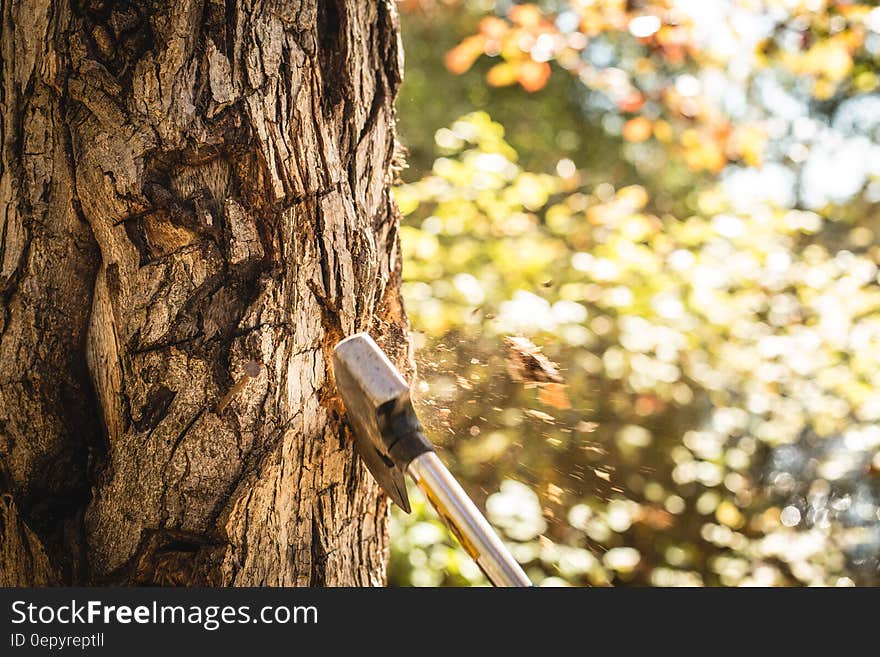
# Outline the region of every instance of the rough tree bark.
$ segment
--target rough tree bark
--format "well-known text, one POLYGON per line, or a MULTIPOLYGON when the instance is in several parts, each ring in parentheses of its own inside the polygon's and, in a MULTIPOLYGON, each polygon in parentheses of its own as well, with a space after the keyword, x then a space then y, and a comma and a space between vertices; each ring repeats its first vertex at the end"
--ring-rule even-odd
POLYGON ((406 361, 406 325, 399 295, 398 221, 388 190, 394 157, 393 101, 400 79, 400 49, 393 0, 0 0, 0 140, 0 585, 56 584, 377 585, 384 583, 387 509, 385 500, 355 455, 344 429, 329 360, 334 342, 356 330, 369 330, 401 365, 406 361))

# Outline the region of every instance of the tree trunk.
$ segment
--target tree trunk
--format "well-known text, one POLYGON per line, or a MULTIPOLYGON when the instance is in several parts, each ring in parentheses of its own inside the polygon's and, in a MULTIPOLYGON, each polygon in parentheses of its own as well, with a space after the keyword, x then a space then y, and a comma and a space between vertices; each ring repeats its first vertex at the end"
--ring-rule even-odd
POLYGON ((385 575, 387 504, 361 464, 343 427, 329 359, 335 342, 354 331, 369 330, 400 365, 406 363, 406 325, 399 294, 398 219, 389 191, 394 155, 393 101, 400 79, 400 49, 393 0, 142 0, 2 0, 0 222, 0 584, 381 585, 385 575))

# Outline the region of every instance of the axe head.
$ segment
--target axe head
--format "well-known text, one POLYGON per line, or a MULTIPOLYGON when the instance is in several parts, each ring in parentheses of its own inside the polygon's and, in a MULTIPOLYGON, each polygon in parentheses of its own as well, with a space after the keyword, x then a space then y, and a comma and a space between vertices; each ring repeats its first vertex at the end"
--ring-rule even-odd
POLYGON ((405 482, 406 469, 409 463, 407 450, 401 451, 402 443, 411 442, 412 431, 406 430, 407 418, 416 423, 417 432, 425 440, 411 404, 409 385, 385 354, 367 333, 358 333, 339 342, 335 348, 333 359, 336 384, 345 406, 348 422, 353 432, 357 451, 378 483, 394 502, 408 513, 410 509, 405 482))

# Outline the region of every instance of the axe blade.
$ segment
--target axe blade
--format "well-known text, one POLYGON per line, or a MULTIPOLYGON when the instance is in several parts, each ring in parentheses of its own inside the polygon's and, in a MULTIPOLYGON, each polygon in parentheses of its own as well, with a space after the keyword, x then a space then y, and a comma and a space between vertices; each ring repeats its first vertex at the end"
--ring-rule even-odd
POLYGON ((394 463, 383 438, 380 426, 380 409, 390 404, 397 405, 410 404, 409 387, 399 372, 371 337, 366 333, 358 333, 339 342, 335 348, 333 358, 336 383, 346 409, 347 419, 353 431, 357 451, 373 476, 388 496, 407 513, 411 511, 405 483, 405 470, 394 463))

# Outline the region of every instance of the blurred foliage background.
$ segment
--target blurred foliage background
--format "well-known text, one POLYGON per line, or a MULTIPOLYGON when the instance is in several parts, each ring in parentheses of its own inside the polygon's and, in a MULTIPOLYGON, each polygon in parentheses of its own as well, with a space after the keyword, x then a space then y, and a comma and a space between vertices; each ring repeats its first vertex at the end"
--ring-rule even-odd
MULTIPOLYGON (((407 76, 399 100, 399 133, 410 155, 396 194, 403 216, 404 292, 414 334, 419 412, 446 461, 498 529, 535 582, 542 585, 879 585, 880 577, 880 293, 878 278, 880 214, 880 10, 866 3, 813 0, 670 0, 666 1, 562 0, 528 4, 482 0, 402 0, 400 4, 407 76), (515 363, 536 348, 557 365, 563 384, 522 376, 515 363)), ((486 581, 414 489, 414 513, 393 512, 390 585, 484 585, 486 581)))

